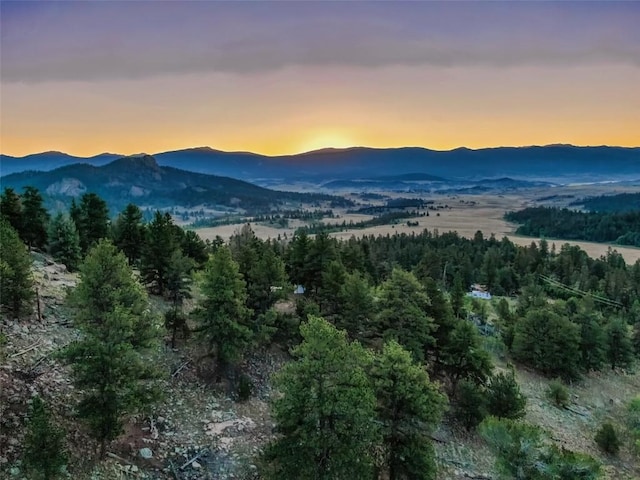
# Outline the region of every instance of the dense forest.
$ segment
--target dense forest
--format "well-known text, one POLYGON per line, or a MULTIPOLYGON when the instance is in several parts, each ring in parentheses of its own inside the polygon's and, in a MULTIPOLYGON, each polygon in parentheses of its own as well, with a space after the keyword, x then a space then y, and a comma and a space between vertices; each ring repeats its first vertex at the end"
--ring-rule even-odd
MULTIPOLYGON (((271 414, 276 427, 255 461, 258 469, 245 478, 292 479, 438 479, 432 434, 441 421, 450 422, 477 434, 494 450, 497 470, 508 478, 599 479, 603 468, 593 457, 542 441, 546 432, 521 420, 528 400, 521 392, 512 369, 497 372, 491 352, 500 351, 513 363, 558 379, 554 394, 558 405, 566 401, 566 384, 594 371, 622 372, 635 364, 640 353, 640 261, 628 266, 615 250, 596 260, 568 243, 557 250, 544 241, 524 247, 477 232, 473 239, 435 231, 335 240, 322 230, 312 237, 302 228, 290 241, 258 238, 247 223, 228 241, 202 241, 194 231, 179 228, 169 214, 158 212, 146 223, 138 206, 130 204, 111 222, 107 203, 94 193, 86 193, 66 212, 50 217, 36 188, 27 188, 20 194, 5 188, 0 204, 0 298, 4 319, 30 318, 34 294, 30 251, 45 251, 80 277, 67 299, 78 338, 56 354, 56 360, 69 366, 76 388, 74 422, 61 429, 51 412, 56 398, 38 398, 29 405, 13 405, 25 419, 23 425, 3 424, 22 444, 8 463, 17 462, 35 478, 56 478, 64 468, 74 472, 73 442, 82 441, 75 430, 86 432, 97 443, 96 463, 102 460, 132 414, 151 411, 164 394, 158 383, 164 373, 153 359, 160 354, 162 339, 176 349, 197 345, 217 384, 224 384, 238 402, 251 396, 251 379, 244 370, 243 358, 268 348, 280 348, 289 358, 272 382, 271 414), (495 297, 490 307, 497 313, 490 322, 488 302, 467 297, 472 284, 480 284, 495 297), (149 308, 149 297, 165 302, 162 317, 149 308), (295 310, 285 312, 277 306, 293 298, 295 310), (292 295, 297 285, 304 294, 292 295)), ((623 427, 604 423, 593 439, 608 454, 615 455, 622 441, 640 442, 640 423, 623 427)), ((540 223, 576 212, 537 209, 510 215, 512 221, 525 221, 531 231, 540 223)), ((625 215, 608 215, 613 226, 625 215)))
MULTIPOLYGON (((506 220, 520 224, 516 231, 517 234, 529 236, 553 238, 568 240, 582 240, 633 246, 640 246, 640 210, 629 211, 624 213, 619 213, 615 211, 593 212, 585 212, 574 210, 549 207, 531 207, 515 212, 510 212, 505 215, 506 220)), ((586 202, 590 205, 611 205, 606 201, 594 200, 595 204, 586 202)))
POLYGON ((620 213, 625 212, 640 211, 640 193, 620 193, 622 194, 597 196, 575 201, 570 205, 582 206, 587 210, 596 212, 620 213))

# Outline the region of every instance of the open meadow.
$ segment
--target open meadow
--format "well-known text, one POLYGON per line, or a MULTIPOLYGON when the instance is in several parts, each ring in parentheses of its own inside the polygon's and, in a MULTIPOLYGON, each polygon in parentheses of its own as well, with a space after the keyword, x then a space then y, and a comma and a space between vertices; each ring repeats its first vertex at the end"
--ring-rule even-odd
MULTIPOLYGON (((517 245, 528 245, 533 241, 540 242, 540 238, 519 236, 514 233, 518 225, 505 221, 504 214, 509 211, 519 210, 529 206, 542 205, 565 207, 574 199, 592 195, 613 194, 623 191, 636 191, 640 188, 623 189, 616 186, 591 186, 578 185, 559 187, 521 190, 503 194, 495 193, 479 195, 419 195, 420 199, 433 200, 438 207, 427 216, 410 219, 417 220, 418 225, 408 225, 406 221, 363 228, 348 228, 329 234, 333 237, 344 239, 369 235, 392 235, 396 233, 418 234, 425 229, 432 231, 436 230, 441 233, 455 231, 462 236, 472 238, 479 229, 486 238, 492 235, 500 239, 506 236, 517 245)), ((547 237, 549 244, 559 250, 565 243, 578 246, 594 258, 605 255, 610 248, 617 250, 625 259, 631 265, 640 259, 640 248, 629 247, 582 241, 555 240, 547 237)), ((259 223, 252 223, 251 226, 257 236, 263 239, 282 237, 290 238, 298 227, 306 224, 298 220, 292 220, 285 229, 259 223)), ((243 224, 234 224, 215 227, 197 229, 198 234, 204 239, 214 239, 217 235, 227 241, 243 224)), ((334 209, 337 218, 325 218, 321 222, 339 224, 345 221, 354 223, 372 219, 372 215, 349 213, 344 209, 334 209)), ((381 192, 390 197, 411 197, 405 193, 381 192)))

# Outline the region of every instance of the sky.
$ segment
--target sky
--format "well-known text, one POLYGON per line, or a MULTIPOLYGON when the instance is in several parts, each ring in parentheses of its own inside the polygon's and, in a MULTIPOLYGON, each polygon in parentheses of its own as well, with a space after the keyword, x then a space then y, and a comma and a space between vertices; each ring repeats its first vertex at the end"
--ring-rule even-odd
POLYGON ((327 147, 367 146, 376 147, 422 146, 443 151, 462 146, 473 148, 555 144, 640 146, 640 2, 476 2, 196 1, 0 1, 0 152, 19 156, 53 149, 84 157, 107 152, 126 154, 149 153, 203 146, 230 151, 249 151, 271 155, 289 154, 327 147))

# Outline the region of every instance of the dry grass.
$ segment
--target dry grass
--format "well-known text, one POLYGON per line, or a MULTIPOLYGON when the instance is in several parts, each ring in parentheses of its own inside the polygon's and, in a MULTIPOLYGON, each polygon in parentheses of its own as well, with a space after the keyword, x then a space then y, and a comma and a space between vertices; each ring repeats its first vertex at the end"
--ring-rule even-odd
MULTIPOLYGON (((421 233, 424 229, 437 230, 441 233, 455 231, 462 236, 472 238, 479 229, 486 238, 493 234, 499 239, 505 236, 518 245, 529 245, 534 241, 539 242, 540 238, 522 237, 514 234, 516 225, 506 222, 503 217, 506 211, 516 210, 535 204, 535 199, 550 194, 566 194, 564 190, 552 189, 529 190, 522 193, 503 195, 471 195, 437 196, 433 197, 437 204, 449 206, 436 211, 430 211, 429 217, 418 217, 419 226, 411 227, 404 223, 371 227, 363 229, 355 229, 332 233, 331 236, 342 239, 372 235, 392 235, 396 233, 421 233)), ((605 255, 610 247, 617 250, 630 265, 640 260, 640 248, 615 246, 590 242, 557 240, 548 239, 550 246, 555 244, 557 251, 565 243, 578 246, 594 258, 605 255)), ((291 221, 288 228, 279 228, 258 224, 252 224, 252 228, 257 236, 264 239, 287 235, 291 237, 301 222, 291 221)), ((198 233, 204 239, 212 239, 219 235, 226 241, 239 229, 240 225, 226 225, 217 227, 197 229, 198 233)), ((370 219, 372 215, 350 214, 343 210, 335 210, 339 218, 322 220, 326 223, 335 224, 364 221, 370 219)), ((565 188, 572 194, 586 194, 585 186, 565 188)), ((562 206, 572 199, 561 199, 555 202, 562 206)), ((604 187, 600 187, 591 194, 602 193, 604 187)))

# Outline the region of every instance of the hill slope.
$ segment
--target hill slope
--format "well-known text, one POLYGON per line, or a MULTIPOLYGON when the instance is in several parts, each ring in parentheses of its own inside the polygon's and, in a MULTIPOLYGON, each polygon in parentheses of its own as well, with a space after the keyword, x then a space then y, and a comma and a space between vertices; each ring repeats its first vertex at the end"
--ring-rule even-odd
POLYGON ((120 209, 129 202, 156 207, 179 205, 189 207, 204 204, 212 206, 228 206, 256 210, 268 209, 270 205, 286 202, 335 201, 343 200, 326 195, 294 193, 277 191, 257 186, 247 182, 226 177, 191 172, 171 167, 160 167, 153 156, 144 156, 124 157, 102 166, 83 164, 69 165, 46 172, 27 171, 2 177, 2 187, 11 187, 19 191, 26 185, 33 185, 49 198, 67 203, 72 198, 87 192, 95 192, 107 201, 111 208, 120 209))

